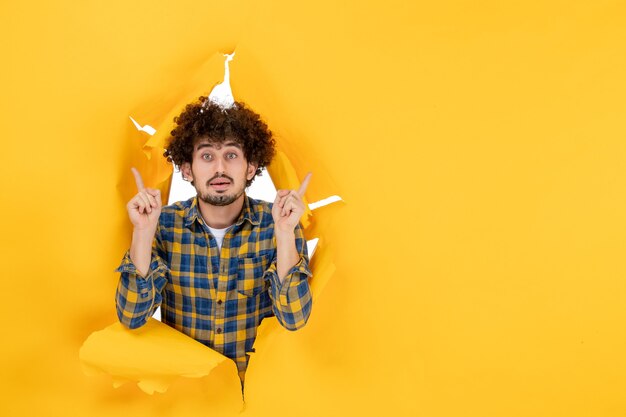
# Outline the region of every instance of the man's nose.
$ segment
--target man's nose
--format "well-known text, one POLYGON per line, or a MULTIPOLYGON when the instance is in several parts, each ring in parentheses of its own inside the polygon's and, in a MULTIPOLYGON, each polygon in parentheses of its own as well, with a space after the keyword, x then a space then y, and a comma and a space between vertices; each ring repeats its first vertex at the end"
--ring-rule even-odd
POLYGON ((225 163, 222 158, 218 158, 215 165, 216 173, 224 173, 225 169, 225 163))

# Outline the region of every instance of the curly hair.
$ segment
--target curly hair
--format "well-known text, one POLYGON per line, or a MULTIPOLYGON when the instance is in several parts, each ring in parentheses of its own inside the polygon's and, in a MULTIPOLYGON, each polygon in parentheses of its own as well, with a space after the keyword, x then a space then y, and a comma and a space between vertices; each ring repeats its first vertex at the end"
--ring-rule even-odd
MULTIPOLYGON (((271 132, 265 122, 243 102, 235 102, 235 105, 229 108, 224 108, 208 100, 207 96, 200 96, 199 101, 188 104, 180 115, 174 118, 176 125, 171 132, 164 156, 178 167, 185 163, 192 163, 193 149, 198 140, 208 138, 210 142, 221 143, 227 140, 232 140, 239 144, 247 161, 258 166, 255 175, 260 175, 263 168, 269 165, 275 153, 275 141, 271 132)), ((246 182, 246 186, 250 185, 255 177, 246 182)))

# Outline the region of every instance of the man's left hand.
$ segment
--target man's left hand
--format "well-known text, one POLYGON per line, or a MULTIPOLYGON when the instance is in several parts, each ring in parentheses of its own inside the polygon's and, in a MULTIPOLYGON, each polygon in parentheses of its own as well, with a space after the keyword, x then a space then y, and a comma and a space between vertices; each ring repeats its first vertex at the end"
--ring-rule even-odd
POLYGON ((294 230, 305 210, 305 205, 303 201, 303 197, 311 178, 312 174, 308 173, 297 191, 293 190, 278 190, 272 209, 272 214, 275 224, 275 228, 277 232, 288 232, 294 230))

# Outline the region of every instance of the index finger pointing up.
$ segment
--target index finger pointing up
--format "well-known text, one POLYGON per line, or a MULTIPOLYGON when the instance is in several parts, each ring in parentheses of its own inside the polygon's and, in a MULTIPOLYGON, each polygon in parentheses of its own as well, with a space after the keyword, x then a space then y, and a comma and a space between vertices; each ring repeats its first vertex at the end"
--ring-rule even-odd
POLYGON ((143 181, 141 176, 139 172, 136 168, 132 167, 131 170, 134 176, 138 191, 142 191, 145 189, 143 181))
POLYGON ((297 192, 297 194, 301 197, 303 197, 307 187, 309 183, 312 176, 312 174, 310 171, 305 177, 300 186, 297 192))

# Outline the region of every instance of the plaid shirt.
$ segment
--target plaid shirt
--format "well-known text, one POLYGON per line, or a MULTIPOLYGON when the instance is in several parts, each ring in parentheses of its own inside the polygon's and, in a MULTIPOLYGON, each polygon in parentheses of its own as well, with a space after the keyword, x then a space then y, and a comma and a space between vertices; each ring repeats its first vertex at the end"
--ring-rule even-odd
POLYGON ((162 321, 211 348, 234 360, 243 381, 258 326, 264 318, 275 315, 282 326, 292 331, 304 326, 310 314, 312 301, 308 280, 310 274, 306 244, 300 224, 295 228, 296 246, 301 259, 289 272, 281 284, 277 276, 276 249, 271 204, 245 196, 243 209, 235 224, 229 229, 224 237, 221 251, 198 211, 197 197, 162 208, 153 244, 150 268, 145 278, 138 275, 127 251, 117 271, 121 273, 116 295, 117 312, 121 323, 132 329, 144 325, 160 305, 162 321))

